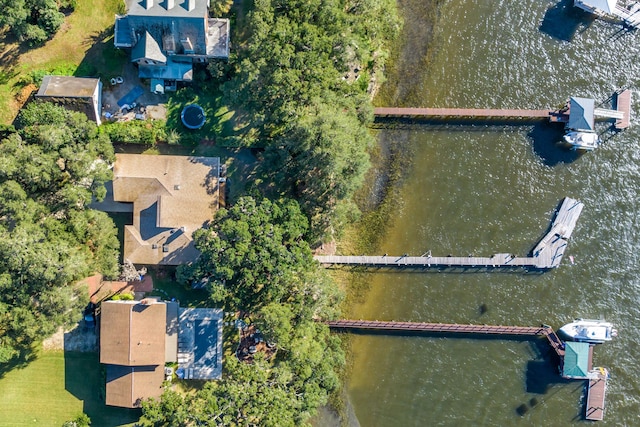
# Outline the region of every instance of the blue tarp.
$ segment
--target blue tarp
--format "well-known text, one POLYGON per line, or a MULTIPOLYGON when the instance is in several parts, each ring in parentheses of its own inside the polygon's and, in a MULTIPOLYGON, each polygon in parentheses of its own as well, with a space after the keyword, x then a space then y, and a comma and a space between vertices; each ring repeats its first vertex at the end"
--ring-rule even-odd
POLYGON ((131 105, 139 96, 143 94, 144 91, 142 87, 138 86, 135 86, 134 88, 123 97, 119 100, 118 99, 117 103, 119 107, 123 107, 125 105, 131 105))

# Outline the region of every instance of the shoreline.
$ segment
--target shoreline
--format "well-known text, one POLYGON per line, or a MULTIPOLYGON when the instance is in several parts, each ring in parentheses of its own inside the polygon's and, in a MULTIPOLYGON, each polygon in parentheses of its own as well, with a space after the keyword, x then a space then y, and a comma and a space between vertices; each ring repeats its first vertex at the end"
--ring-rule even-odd
MULTIPOLYGON (((385 231, 391 224, 393 211, 400 202, 400 191, 412 165, 413 149, 409 132, 394 132, 393 136, 386 130, 375 131, 377 144, 370 152, 371 166, 366 176, 364 184, 354 197, 362 213, 362 217, 345 231, 343 235, 332 245, 333 252, 337 251, 342 254, 352 254, 378 251, 385 231)), ((370 84, 373 105, 403 105, 407 100, 409 91, 400 96, 398 88, 403 81, 399 76, 401 72, 407 65, 407 55, 411 56, 413 52, 404 52, 411 38, 415 37, 416 29, 406 26, 410 22, 408 5, 401 0, 397 7, 404 26, 397 38, 391 42, 389 48, 392 53, 386 60, 382 70, 382 79, 374 72, 370 84)), ((352 341, 348 334, 340 334, 347 361, 341 375, 343 387, 331 397, 330 403, 323 409, 325 415, 332 414, 330 418, 339 420, 340 426, 359 427, 360 423, 348 395, 348 382, 354 368, 353 364, 352 341)), ((342 304, 343 315, 350 315, 354 306, 366 302, 370 288, 370 282, 360 272, 331 271, 334 278, 345 291, 345 299, 342 304)), ((430 8, 426 9, 424 15, 429 21, 418 30, 428 38, 427 47, 433 43, 433 31, 437 22, 438 11, 441 1, 433 0, 430 8)), ((314 427, 326 426, 330 420, 319 414, 314 421, 314 427)), ((430 55, 430 49, 420 52, 422 58, 427 62, 430 55)), ((413 86, 409 83, 409 90, 413 86)))

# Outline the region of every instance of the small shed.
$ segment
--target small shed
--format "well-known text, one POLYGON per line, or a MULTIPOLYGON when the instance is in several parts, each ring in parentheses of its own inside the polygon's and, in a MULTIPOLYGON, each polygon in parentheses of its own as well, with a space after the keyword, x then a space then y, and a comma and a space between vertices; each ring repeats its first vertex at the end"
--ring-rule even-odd
POLYGON ((571 97, 570 102, 569 119, 566 128, 578 131, 593 132, 595 129, 595 120, 594 115, 595 101, 589 98, 571 97))
POLYGON ((563 378, 576 379, 587 379, 590 368, 590 349, 591 347, 589 343, 583 342, 571 342, 569 341, 565 343, 565 353, 562 374, 563 378))
POLYGON ((67 76, 58 76, 48 75, 43 78, 42 83, 36 95, 36 99, 43 101, 56 103, 70 110, 81 112, 87 115, 90 120, 95 121, 97 125, 101 125, 102 82, 97 78, 90 78, 67 76))

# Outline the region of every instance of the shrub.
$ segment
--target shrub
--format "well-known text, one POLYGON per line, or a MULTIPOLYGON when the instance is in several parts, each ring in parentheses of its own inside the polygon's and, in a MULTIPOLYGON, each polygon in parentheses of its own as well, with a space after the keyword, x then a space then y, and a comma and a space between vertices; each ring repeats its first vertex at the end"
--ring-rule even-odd
POLYGON ((158 120, 153 121, 149 120, 143 121, 135 120, 135 121, 107 123, 102 128, 114 143, 127 143, 151 145, 168 140, 165 128, 165 122, 158 120))

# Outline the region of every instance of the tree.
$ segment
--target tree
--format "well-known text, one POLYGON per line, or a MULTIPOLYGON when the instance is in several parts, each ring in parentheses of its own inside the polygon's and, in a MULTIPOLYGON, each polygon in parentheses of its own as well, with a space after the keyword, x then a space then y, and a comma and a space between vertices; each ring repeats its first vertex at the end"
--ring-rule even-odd
POLYGON ((294 197, 300 200, 303 211, 309 219, 312 239, 323 239, 340 227, 342 222, 357 216, 358 211, 351 199, 369 164, 367 151, 374 140, 367 129, 373 117, 368 91, 370 77, 384 67, 385 42, 394 39, 400 27, 394 0, 256 0, 246 18, 242 33, 246 38, 238 42, 237 59, 230 64, 232 70, 228 73, 217 66, 209 70, 218 77, 229 74, 230 78, 221 86, 227 102, 239 112, 245 113, 242 118, 254 132, 245 140, 246 144, 266 148, 262 171, 264 181, 278 183, 273 187, 280 193, 272 197, 294 197))
POLYGON ((88 415, 82 413, 72 420, 64 422, 62 426, 63 427, 90 427, 91 425, 91 421, 88 415))
POLYGON ((256 310, 271 302, 292 299, 298 288, 293 285, 299 282, 314 263, 308 245, 303 238, 307 228, 307 222, 295 201, 272 202, 267 199, 257 201, 250 197, 242 197, 231 209, 220 209, 209 228, 199 230, 194 233, 196 248, 202 253, 196 265, 180 269, 180 277, 192 280, 209 279, 209 289, 215 302, 222 303, 231 310, 240 309, 256 310))
POLYGON ((277 347, 276 354, 267 361, 261 352, 255 355, 253 363, 247 364, 234 357, 226 358, 224 378, 217 382, 209 382, 199 391, 183 396, 167 390, 160 400, 144 401, 141 426, 182 426, 199 425, 232 426, 258 425, 263 426, 303 426, 319 405, 326 403, 328 394, 339 386, 337 371, 345 363, 339 338, 331 335, 327 326, 315 320, 334 318, 342 296, 336 285, 312 258, 310 249, 304 238, 308 225, 295 200, 283 200, 276 202, 243 197, 231 209, 221 209, 208 229, 201 230, 194 234, 197 247, 202 253, 195 265, 180 269, 180 277, 197 281, 207 277, 212 298, 231 310, 240 309, 251 312, 269 343, 277 347))
POLYGON ((24 41, 33 46, 39 45, 43 43, 57 32, 64 21, 64 14, 59 11, 59 7, 69 7, 74 5, 71 1, 65 1, 60 6, 56 0, 0 0, 0 8, 3 12, 0 16, 0 27, 5 26, 22 41, 24 41))
POLYGON ((320 101, 310 109, 310 113, 301 115, 301 119, 289 125, 287 130, 278 140, 278 144, 267 148, 265 155, 267 165, 272 172, 271 177, 280 184, 278 188, 290 189, 299 201, 303 210, 311 222, 312 238, 321 239, 330 227, 339 206, 349 204, 353 193, 362 185, 366 171, 369 166, 368 148, 373 145, 373 137, 364 125, 370 122, 371 114, 363 113, 361 122, 357 108, 349 108, 345 105, 357 101, 337 100, 331 104, 320 101))
POLYGON ((118 269, 117 260, 119 245, 114 224, 107 215, 86 208, 92 198, 104 193, 104 183, 112 176, 108 166, 115 156, 109 142, 85 116, 48 104, 31 104, 21 112, 16 131, 6 133, 0 144, 0 249, 3 255, 0 259, 0 363, 7 362, 20 353, 29 351, 34 343, 53 332, 60 326, 77 320, 82 312, 78 309, 88 301, 87 293, 73 287, 73 283, 95 271, 99 271, 108 276, 116 276, 118 269))

